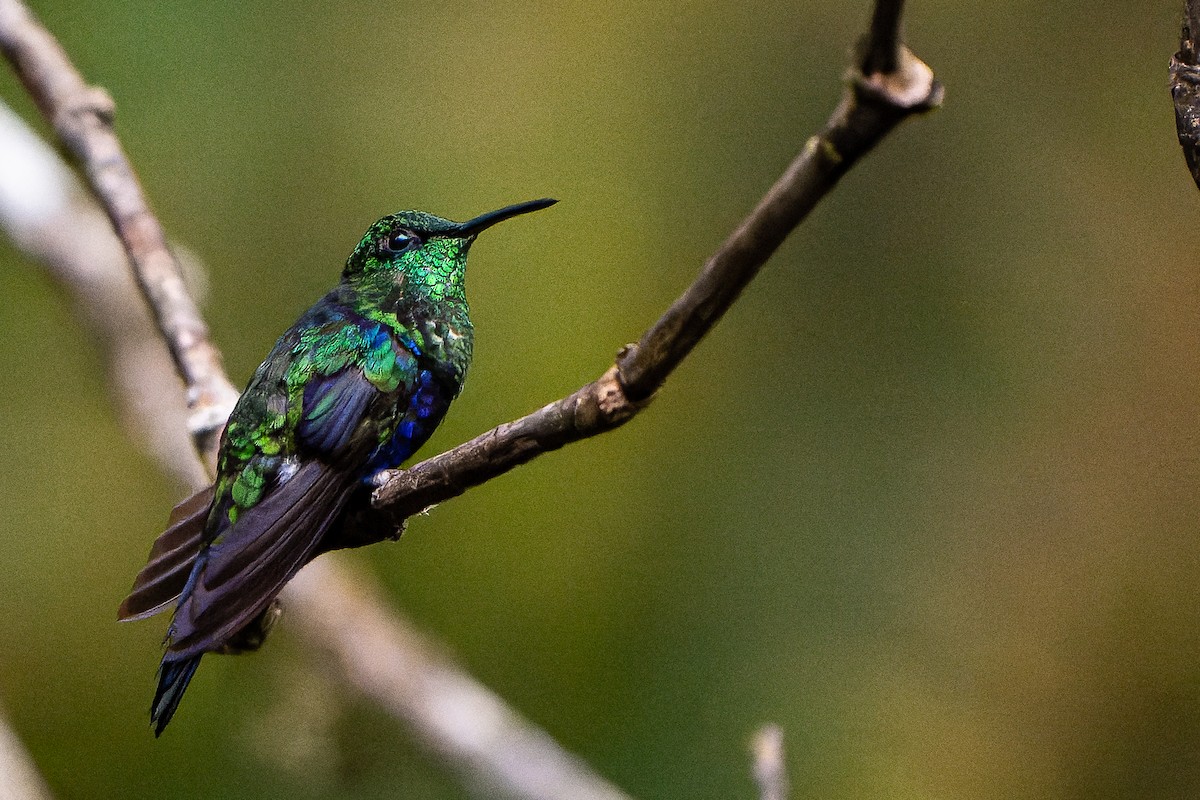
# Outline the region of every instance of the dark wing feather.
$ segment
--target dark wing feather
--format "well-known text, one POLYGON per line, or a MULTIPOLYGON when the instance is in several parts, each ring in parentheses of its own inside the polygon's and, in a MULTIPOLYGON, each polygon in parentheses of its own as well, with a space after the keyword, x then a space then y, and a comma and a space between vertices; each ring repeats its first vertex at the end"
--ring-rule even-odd
POLYGON ((169 607, 182 592, 203 543, 204 526, 214 493, 211 486, 184 500, 174 507, 170 516, 167 529, 154 541, 147 563, 137 576, 130 593, 121 604, 117 614, 120 621, 129 621, 147 618, 169 607))
POLYGON ((201 554, 172 624, 168 654, 174 661, 217 649, 264 610, 301 567, 313 556, 326 532, 339 515, 355 483, 319 460, 304 463, 290 479, 275 487, 256 505, 241 512, 235 523, 201 554))
POLYGON ((329 376, 314 376, 305 388, 303 399, 304 412, 296 430, 297 442, 306 449, 332 457, 346 448, 362 420, 368 404, 379 397, 379 392, 367 379, 360 368, 355 367, 341 370, 329 376))
MULTIPOLYGON (((161 588, 152 596, 162 604, 182 594, 169 634, 168 658, 178 661, 208 651, 223 649, 230 639, 263 612, 291 577, 319 551, 329 529, 335 524, 358 483, 358 474, 343 467, 361 462, 378 443, 376 430, 362 424, 385 396, 368 380, 360 364, 352 363, 325 376, 318 370, 303 389, 302 412, 295 431, 295 454, 300 465, 288 476, 280 463, 272 466, 263 474, 268 486, 254 505, 240 509, 233 524, 226 522, 220 504, 214 523, 205 534, 206 547, 193 547, 184 568, 159 577, 166 570, 147 567, 146 588, 161 588)), ((159 537, 164 549, 174 541, 174 527, 159 537)), ((136 614, 145 603, 129 607, 136 614)), ((206 522, 201 509, 200 524, 206 522)))

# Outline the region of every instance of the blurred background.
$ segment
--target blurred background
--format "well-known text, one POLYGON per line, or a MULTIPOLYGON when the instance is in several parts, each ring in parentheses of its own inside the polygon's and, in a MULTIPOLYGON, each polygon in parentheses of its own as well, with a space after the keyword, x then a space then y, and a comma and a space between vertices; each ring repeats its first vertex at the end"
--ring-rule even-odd
MULTIPOLYGON (((747 739, 764 720, 784 727, 795 797, 997 798, 1192 797, 1200 790, 1200 440, 1199 197, 1177 146, 1166 74, 1183 4, 1158 0, 971 3, 913 0, 905 17, 909 43, 947 85, 944 110, 906 124, 854 170, 788 243, 642 416, 621 430, 547 456, 414 520, 402 540, 341 556, 378 577, 395 603, 501 695, 636 798, 750 798, 747 739)), ((88 76, 116 97, 118 130, 166 227, 209 266, 208 317, 234 382, 241 386, 281 332, 333 282, 365 227, 384 213, 417 207, 459 220, 514 201, 554 195, 559 206, 498 228, 475 247, 468 279, 478 346, 467 389, 424 454, 436 453, 594 379, 666 306, 835 107, 850 44, 866 29, 869 2, 172 3, 60 0, 32 4, 88 76)), ((207 660, 169 732, 155 742, 145 719, 166 619, 117 627, 114 612, 172 506, 183 494, 121 429, 98 350, 59 288, 5 242, 0 242, 0 452, 0 702, 58 798, 462 798, 467 792, 387 717, 333 684, 284 624, 259 655, 207 660)), ((34 109, 6 72, 0 96, 31 120, 34 109)))

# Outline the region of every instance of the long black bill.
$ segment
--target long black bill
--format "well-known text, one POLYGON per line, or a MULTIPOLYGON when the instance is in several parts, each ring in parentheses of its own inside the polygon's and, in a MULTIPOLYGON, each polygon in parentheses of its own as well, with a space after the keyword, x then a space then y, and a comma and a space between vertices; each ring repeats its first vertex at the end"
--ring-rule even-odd
POLYGON ((460 236, 474 236, 486 229, 498 223, 519 215, 544 209, 556 203, 556 199, 545 198, 508 206, 501 209, 483 214, 459 225, 460 236))

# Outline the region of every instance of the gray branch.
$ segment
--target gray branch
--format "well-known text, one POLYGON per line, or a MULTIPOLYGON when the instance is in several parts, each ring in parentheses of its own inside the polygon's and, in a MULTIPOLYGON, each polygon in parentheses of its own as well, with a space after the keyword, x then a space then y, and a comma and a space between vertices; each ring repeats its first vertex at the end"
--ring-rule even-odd
MULTIPOLYGON (((603 780, 450 660, 396 612, 387 611, 368 577, 337 566, 335 558, 325 557, 302 572, 284 591, 291 624, 314 648, 333 655, 338 685, 349 686, 405 724, 422 746, 443 759, 471 785, 521 800, 543 800, 576 796, 593 800, 629 800, 620 790, 603 780), (468 715, 444 716, 449 707, 468 715)), ((130 277, 127 262, 104 214, 82 190, 68 166, 17 116, 0 103, 0 227, 23 253, 40 264, 69 291, 108 361, 109 373, 133 439, 145 445, 166 471, 195 488, 210 480, 192 448, 185 428, 186 408, 171 398, 181 398, 179 378, 130 277), (65 240, 60 233, 69 228, 82 234, 65 240)), ((4 753, 0 753, 0 796, 34 800, 38 795, 22 794, 5 782, 4 753)), ((14 771, 29 760, 17 758, 19 742, 0 727, 0 747, 8 743, 14 771)))
POLYGON ((332 656, 338 679, 349 681, 391 714, 402 719, 416 732, 419 741, 459 773, 478 796, 523 798, 527 800, 630 800, 625 793, 596 774, 584 761, 562 749, 547 733, 528 722, 487 688, 461 670, 432 643, 392 611, 356 576, 351 576, 333 559, 320 559, 307 566, 289 585, 287 594, 321 601, 289 604, 289 618, 297 622, 301 635, 315 648, 332 656))
POLYGON ((169 248, 160 224, 149 208, 138 181, 112 126, 115 105, 105 90, 87 84, 56 40, 19 0, 0 0, 0 47, 61 142, 82 167, 92 190, 110 219, 134 268, 133 274, 147 300, 187 390, 188 404, 192 411, 189 427, 206 462, 214 466, 218 437, 238 394, 225 376, 219 353, 209 339, 207 328, 185 284, 181 268, 169 248))
MULTIPOLYGON (((373 505, 401 523, 407 516, 505 472, 542 453, 622 425, 647 405, 655 392, 736 299, 787 236, 862 156, 907 117, 939 106, 943 89, 928 67, 899 42, 901 0, 879 0, 861 56, 850 71, 847 92, 822 132, 808 140, 799 156, 703 268, 695 281, 635 345, 627 345, 603 376, 566 397, 407 470, 393 472, 380 482, 373 505)), ((505 706, 497 697, 432 652, 395 618, 327 563, 316 563, 298 576, 287 591, 304 635, 334 655, 349 683, 409 724, 426 745, 471 777, 472 783, 521 798, 620 798, 624 796, 505 706), (463 729, 445 709, 456 701, 475 710, 476 723, 463 729), (345 628, 347 618, 362 623, 345 628)), ((218 432, 236 395, 222 371, 220 359, 158 223, 150 211, 112 127, 113 102, 104 91, 87 85, 49 32, 38 23, 19 0, 0 0, 0 45, 64 145, 79 162, 119 236, 187 391, 196 446, 211 468, 218 432)))
POLYGON ((27 752, 2 715, 0 715, 0 796, 8 800, 50 800, 50 793, 27 752))
POLYGON ((45 142, 10 108, 0 102, 0 227, 21 251, 39 263, 68 292, 81 319, 98 331, 117 408, 133 441, 142 446, 182 485, 199 486, 207 481, 207 473, 194 456, 186 427, 187 411, 181 384, 166 347, 138 294, 123 250, 107 218, 71 171, 45 142))

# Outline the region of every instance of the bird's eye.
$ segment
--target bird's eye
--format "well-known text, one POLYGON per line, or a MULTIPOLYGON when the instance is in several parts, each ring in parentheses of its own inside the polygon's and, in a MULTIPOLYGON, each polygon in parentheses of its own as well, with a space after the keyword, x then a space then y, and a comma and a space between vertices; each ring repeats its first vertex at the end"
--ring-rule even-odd
POLYGON ((392 253, 401 253, 414 248, 420 245, 421 241, 418 237, 410 232, 404 231, 400 231, 390 236, 385 243, 385 249, 392 253))

